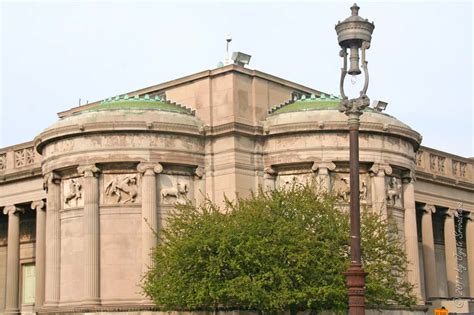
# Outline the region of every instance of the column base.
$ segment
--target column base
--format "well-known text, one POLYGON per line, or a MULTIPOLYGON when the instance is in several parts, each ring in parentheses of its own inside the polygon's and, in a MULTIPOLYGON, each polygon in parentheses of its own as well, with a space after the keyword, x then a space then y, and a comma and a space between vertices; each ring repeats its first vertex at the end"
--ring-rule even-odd
POLYGON ((365 278, 367 274, 363 269, 361 264, 351 264, 348 270, 342 274, 346 277, 346 281, 348 290, 348 294, 349 304, 348 302, 349 310, 349 315, 365 315, 365 278))
POLYGON ((5 309, 5 313, 3 314, 8 315, 15 315, 20 314, 20 310, 17 308, 11 308, 9 309, 5 309))
POLYGON ((101 305, 101 300, 98 298, 94 298, 96 299, 89 299, 81 301, 81 306, 94 306, 101 305))

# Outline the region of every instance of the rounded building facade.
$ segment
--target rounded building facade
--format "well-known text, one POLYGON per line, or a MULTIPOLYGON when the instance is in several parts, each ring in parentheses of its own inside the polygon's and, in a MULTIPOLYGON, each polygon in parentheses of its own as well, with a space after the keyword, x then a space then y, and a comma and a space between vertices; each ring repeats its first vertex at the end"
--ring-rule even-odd
MULTIPOLYGON (((342 208, 347 208, 349 201, 349 137, 347 116, 339 111, 340 99, 283 79, 235 65, 229 65, 68 110, 59 114, 60 119, 28 143, 0 149, 0 205, 4 214, 0 219, 0 283, 5 283, 5 290, 0 284, 0 312, 11 314, 34 312, 46 314, 137 312, 158 312, 158 308, 144 296, 140 287, 141 278, 151 264, 150 252, 156 243, 156 234, 166 223, 166 217, 176 204, 190 200, 198 204, 207 198, 219 204, 238 195, 245 196, 260 188, 271 189, 312 181, 320 188, 335 192, 342 208)), ((421 135, 398 119, 369 106, 361 116, 359 143, 361 208, 379 212, 397 224, 410 263, 407 276, 419 301, 414 312, 423 313, 442 304, 453 310, 456 288, 463 287, 465 304, 457 312, 469 311, 474 292, 474 187, 473 160, 421 146, 421 135), (463 219, 462 238, 457 237, 458 218, 463 219), (465 253, 459 261, 454 254, 461 248, 465 253)))

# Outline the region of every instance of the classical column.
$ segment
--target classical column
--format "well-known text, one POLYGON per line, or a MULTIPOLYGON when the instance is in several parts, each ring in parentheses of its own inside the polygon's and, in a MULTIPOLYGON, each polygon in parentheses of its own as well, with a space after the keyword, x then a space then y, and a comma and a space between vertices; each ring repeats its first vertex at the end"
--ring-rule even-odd
POLYGON ((6 282, 5 314, 19 314, 19 286, 20 246, 19 241, 20 219, 19 214, 24 212, 23 210, 13 205, 5 207, 3 211, 4 214, 8 215, 7 261, 6 282))
POLYGON ((389 164, 384 164, 374 163, 372 167, 370 168, 369 173, 371 177, 372 195, 372 208, 375 213, 381 213, 384 219, 388 218, 387 206, 386 199, 386 192, 385 175, 392 175, 392 169, 389 164))
POLYGON ((163 171, 162 165, 158 163, 141 163, 137 166, 137 170, 143 174, 142 179, 142 225, 141 223, 142 231, 142 274, 145 274, 152 265, 153 260, 151 256, 152 249, 157 245, 157 239, 155 233, 158 232, 159 227, 158 208, 158 198, 157 175, 163 171))
POLYGON ((414 293, 417 299, 418 303, 422 303, 421 285, 420 264, 419 259, 417 230, 416 213, 413 172, 409 172, 404 174, 402 178, 403 184, 404 221, 405 241, 407 257, 408 261, 407 276, 408 281, 414 285, 414 293))
POLYGON ((44 306, 51 307, 55 307, 59 303, 60 295, 60 252, 61 254, 60 242, 61 238, 60 233, 60 211, 61 207, 60 178, 56 173, 52 172, 45 176, 45 188, 47 191, 47 202, 46 225, 46 244, 45 267, 45 297, 44 306))
POLYGON ((96 304, 100 303, 100 227, 99 204, 99 189, 98 174, 100 170, 93 164, 78 167, 77 172, 84 175, 83 186, 84 208, 83 220, 84 246, 84 289, 83 304, 96 304))
POLYGON ((439 293, 437 279, 436 265, 435 254, 434 241, 432 219, 432 215, 436 212, 436 208, 432 205, 425 205, 423 210, 422 223, 422 241, 423 257, 424 265, 426 296, 426 300, 429 300, 431 298, 439 297, 439 293))
POLYGON ((455 230, 455 214, 456 210, 448 209, 445 214, 444 227, 445 253, 446 272, 447 280, 448 293, 448 297, 456 297, 456 284, 458 273, 457 257, 456 254, 457 254, 455 230))
POLYGON ((314 162, 312 168, 313 172, 317 173, 316 174, 316 186, 317 190, 329 192, 331 187, 329 171, 333 171, 336 169, 336 165, 332 162, 314 162))
POLYGON ((197 167, 194 174, 194 196, 196 204, 196 205, 200 205, 206 198, 206 188, 205 169, 202 167, 197 167))
POLYGON ((468 216, 466 227, 466 239, 467 261, 468 276, 469 290, 469 295, 471 298, 474 297, 474 214, 472 211, 468 216))
POLYGON ((35 285, 35 307, 36 309, 40 307, 44 304, 45 294, 45 253, 46 249, 45 245, 46 229, 46 215, 45 208, 46 204, 42 199, 37 201, 33 201, 30 208, 36 211, 36 225, 35 258, 35 270, 36 274, 35 285))
POLYGON ((276 178, 277 172, 271 167, 266 167, 264 170, 264 185, 263 190, 266 191, 270 191, 275 189, 276 187, 276 178))

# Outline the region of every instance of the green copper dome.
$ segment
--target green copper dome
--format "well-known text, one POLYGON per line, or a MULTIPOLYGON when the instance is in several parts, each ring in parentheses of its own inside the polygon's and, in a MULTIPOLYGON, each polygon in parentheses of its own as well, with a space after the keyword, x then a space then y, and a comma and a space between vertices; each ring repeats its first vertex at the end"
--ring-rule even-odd
MULTIPOLYGON (((322 94, 318 97, 312 94, 309 98, 304 95, 298 99, 288 101, 273 108, 269 110, 269 114, 278 114, 292 112, 310 111, 319 110, 339 110, 340 98, 332 95, 328 95, 321 93, 322 94)), ((373 111, 372 108, 367 107, 364 111, 373 111)))
POLYGON ((158 96, 152 98, 148 95, 141 97, 140 96, 130 97, 127 95, 122 96, 117 96, 113 98, 109 98, 105 100, 94 106, 88 108, 83 111, 86 112, 94 111, 111 110, 153 110, 170 112, 181 113, 185 114, 194 115, 194 111, 181 105, 164 100, 158 96))

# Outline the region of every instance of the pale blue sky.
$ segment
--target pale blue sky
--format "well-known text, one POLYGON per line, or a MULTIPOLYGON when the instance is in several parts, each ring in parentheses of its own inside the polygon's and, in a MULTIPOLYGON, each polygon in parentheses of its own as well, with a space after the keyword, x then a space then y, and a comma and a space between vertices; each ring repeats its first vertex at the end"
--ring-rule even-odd
MULTIPOLYGON (((225 34, 229 32, 233 35, 232 49, 252 54, 250 67, 330 93, 338 94, 338 83, 341 64, 334 25, 349 15, 352 2, 203 2, 199 3, 117 2, 2 2, 1 7, 1 65, 0 148, 30 140, 57 119, 56 113, 77 105, 78 99, 94 101, 215 67, 224 56, 225 34)), ((473 65, 472 2, 444 2, 386 3, 360 2, 360 15, 375 22, 372 46, 368 53, 370 78, 369 97, 389 102, 387 112, 408 124, 423 135, 423 145, 464 156, 473 156, 473 65)))

